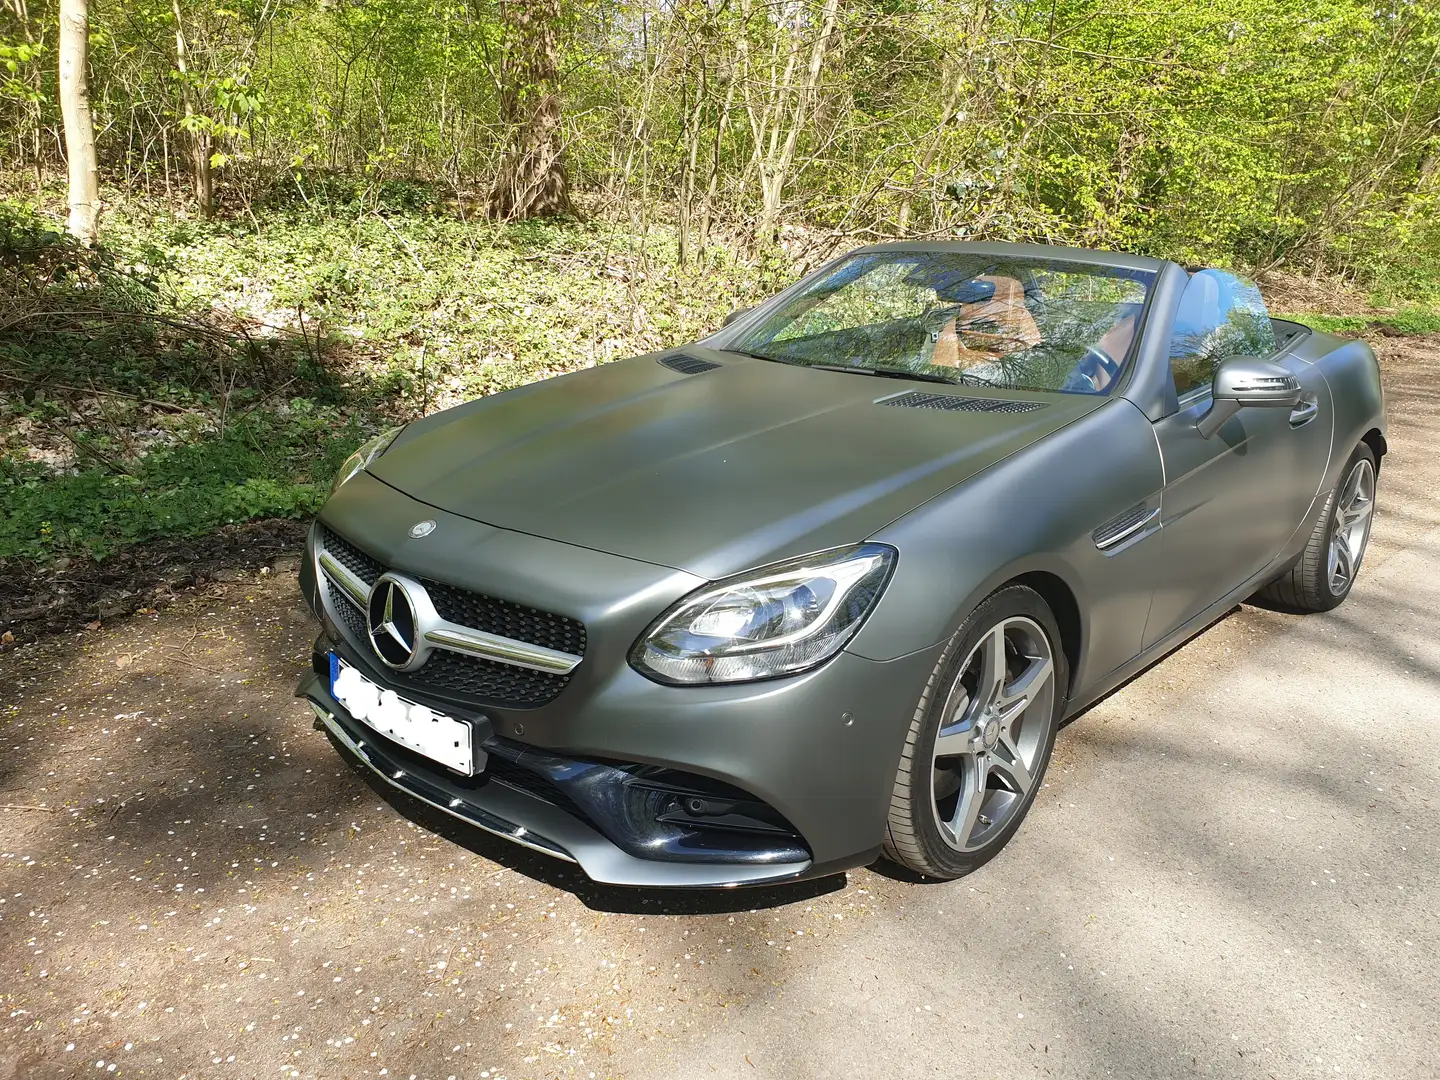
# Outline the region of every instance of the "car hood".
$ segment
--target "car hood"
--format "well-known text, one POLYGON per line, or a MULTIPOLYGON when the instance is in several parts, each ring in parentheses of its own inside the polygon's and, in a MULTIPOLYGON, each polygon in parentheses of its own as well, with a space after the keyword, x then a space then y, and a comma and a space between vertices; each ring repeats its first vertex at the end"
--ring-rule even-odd
POLYGON ((948 387, 796 367, 689 347, 685 355, 721 366, 688 376, 645 356, 555 378, 461 406, 413 423, 370 470, 379 480, 431 506, 495 526, 684 570, 711 579, 782 558, 861 540, 924 502, 1106 402, 1103 398, 948 387), (936 394, 1021 401, 1040 407, 1014 412, 961 411, 888 405, 903 394, 926 399, 936 394))

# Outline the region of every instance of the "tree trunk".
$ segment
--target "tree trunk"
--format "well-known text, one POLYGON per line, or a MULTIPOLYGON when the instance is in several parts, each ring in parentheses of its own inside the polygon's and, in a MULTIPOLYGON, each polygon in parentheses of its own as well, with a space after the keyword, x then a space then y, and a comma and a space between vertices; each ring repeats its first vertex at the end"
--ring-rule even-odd
MULTIPOLYGON (((965 79, 963 68, 951 82, 950 89, 930 142, 916 168, 915 184, 933 181, 931 173, 941 148, 947 127, 956 114, 965 79)), ((913 193, 913 189, 902 196, 898 218, 898 234, 903 237, 909 233, 913 193)))
POLYGON ((193 181, 200 212, 203 217, 210 218, 214 211, 214 195, 210 156, 210 137, 198 124, 205 118, 195 115, 188 77, 188 53, 179 0, 172 0, 172 9, 175 20, 176 54, 184 112, 184 123, 191 156, 193 181))
MULTIPOLYGON (((750 50, 743 32, 737 42, 738 72, 743 84, 746 109, 752 131, 752 159, 758 171, 763 205, 752 236, 758 248, 775 243, 786 184, 790 181, 800 135, 812 117, 826 59, 836 32, 839 0, 823 0, 819 25, 810 44, 810 56, 800 85, 795 85, 801 51, 805 9, 798 5, 790 32, 790 44, 783 74, 777 79, 773 61, 770 72, 772 95, 760 108, 753 99, 750 86, 752 80, 750 50)), ((751 7, 748 3, 740 9, 746 21, 750 19, 751 7)))
POLYGON ((69 206, 68 229, 71 235, 87 245, 93 242, 96 236, 100 202, 94 133, 89 100, 88 73, 88 0, 60 0, 58 52, 59 66, 59 84, 69 180, 69 206))
POLYGON ((489 213, 495 218, 520 219, 573 212, 564 163, 561 100, 559 92, 557 25, 560 14, 560 0, 510 0, 502 5, 509 46, 502 64, 500 95, 501 118, 509 132, 510 144, 489 197, 489 213))
POLYGON ((683 134, 684 151, 679 189, 679 224, 677 236, 677 262, 683 266, 687 261, 692 247, 692 221, 694 209, 696 179, 702 133, 702 124, 708 89, 707 71, 702 58, 694 89, 695 97, 693 108, 686 110, 686 119, 683 134))
POLYGON ((734 100, 736 79, 733 70, 726 79, 727 85, 726 94, 716 127, 711 159, 709 164, 705 195, 702 203, 696 250, 698 256, 703 257, 707 249, 716 202, 721 171, 723 146, 734 100))

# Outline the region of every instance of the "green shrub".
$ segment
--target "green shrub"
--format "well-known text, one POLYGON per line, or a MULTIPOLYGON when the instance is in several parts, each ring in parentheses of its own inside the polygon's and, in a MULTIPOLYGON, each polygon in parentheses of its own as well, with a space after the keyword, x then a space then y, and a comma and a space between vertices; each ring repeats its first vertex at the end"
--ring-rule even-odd
POLYGON ((366 435, 355 421, 336 423, 335 418, 302 402, 283 413, 256 413, 227 430, 224 437, 151 451, 127 475, 96 468, 61 475, 14 456, 0 460, 0 499, 8 511, 0 517, 0 560, 15 558, 44 561, 60 555, 86 554, 99 559, 119 547, 157 537, 198 535, 225 524, 265 517, 305 517, 318 510, 342 461, 366 435))

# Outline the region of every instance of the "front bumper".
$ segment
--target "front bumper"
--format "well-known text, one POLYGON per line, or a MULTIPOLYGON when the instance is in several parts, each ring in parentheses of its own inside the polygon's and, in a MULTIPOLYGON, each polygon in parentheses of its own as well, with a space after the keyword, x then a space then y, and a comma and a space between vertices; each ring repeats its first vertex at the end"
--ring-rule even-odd
MULTIPOLYGON (((396 745, 352 718, 325 690, 322 677, 311 675, 300 687, 316 716, 316 726, 325 731, 343 754, 393 787, 468 824, 532 850, 576 864, 596 883, 658 887, 725 887, 779 883, 811 876, 816 864, 807 856, 790 861, 768 860, 743 863, 658 861, 629 854, 581 817, 546 798, 507 784, 490 782, 478 787, 440 768, 428 767, 396 745)), ((824 868, 826 874, 840 868, 824 868)))
POLYGON ((553 699, 525 706, 474 700, 392 672, 378 661, 364 634, 347 625, 318 578, 313 534, 301 572, 301 591, 324 625, 314 672, 299 687, 337 747, 397 788, 480 828, 576 863, 595 881, 642 886, 720 887, 818 877, 870 862, 879 854, 898 760, 913 711, 942 645, 883 662, 843 652, 812 672, 773 681, 719 686, 665 687, 641 676, 626 661, 632 643, 661 610, 702 583, 682 572, 494 528, 422 505, 362 475, 344 486, 322 513, 321 522, 393 569, 579 620, 589 632, 583 660, 553 699), (491 767, 476 781, 419 758, 356 721, 330 696, 325 656, 333 651, 375 683, 475 725, 477 748, 490 753, 491 767), (645 787, 657 774, 737 802, 739 815, 699 828, 684 814, 634 802, 628 787, 645 787), (424 540, 408 540, 409 526, 426 516, 440 523, 424 540))
MULTIPOLYGON (((296 689, 314 711, 317 725, 346 757, 397 789, 468 824, 541 853, 575 863, 595 882, 627 886, 710 888, 773 884, 824 876, 869 863, 877 856, 904 728, 886 719, 908 720, 908 705, 887 716, 877 703, 884 699, 906 700, 935 660, 927 653, 884 664, 842 654, 819 671, 797 679, 732 688, 722 716, 711 700, 692 712, 671 699, 685 690, 656 685, 635 676, 641 696, 654 696, 667 706, 667 726, 686 729, 683 743, 655 730, 654 701, 622 718, 601 710, 614 726, 614 750, 575 758, 497 736, 487 717, 475 713, 477 745, 490 755, 490 766, 481 778, 465 778, 428 762, 355 720, 330 694, 326 676, 312 671, 296 689), (737 834, 683 828, 621 806, 618 760, 720 781, 775 809, 792 832, 737 834), (538 782, 517 783, 528 767, 538 782), (666 755, 635 753, 647 745, 666 755), (507 774, 495 782, 496 766, 506 766, 507 774)), ((335 644, 322 637, 316 655, 335 644)))

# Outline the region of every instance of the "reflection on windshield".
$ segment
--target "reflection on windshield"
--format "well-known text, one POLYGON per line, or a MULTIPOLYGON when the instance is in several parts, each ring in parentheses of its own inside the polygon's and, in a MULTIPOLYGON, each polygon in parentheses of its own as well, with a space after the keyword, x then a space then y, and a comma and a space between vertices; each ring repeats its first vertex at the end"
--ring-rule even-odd
POLYGON ((734 350, 792 363, 912 373, 921 378, 1025 389, 1104 394, 1116 385, 1131 350, 1152 272, 1037 259, 1002 259, 963 252, 878 252, 853 256, 815 282, 754 330, 732 343, 734 350))

